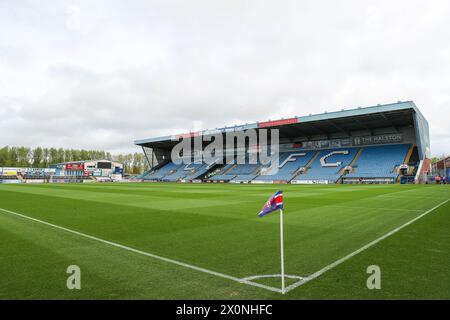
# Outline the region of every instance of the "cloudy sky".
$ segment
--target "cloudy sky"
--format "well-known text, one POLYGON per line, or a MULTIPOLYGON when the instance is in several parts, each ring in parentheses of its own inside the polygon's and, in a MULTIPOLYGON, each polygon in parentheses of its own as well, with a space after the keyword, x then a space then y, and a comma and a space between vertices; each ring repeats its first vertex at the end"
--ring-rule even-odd
POLYGON ((256 121, 407 100, 413 100, 430 122, 433 154, 450 153, 450 54, 449 1, 382 1, 321 1, 261 1, 230 0, 184 1, 114 1, 110 0, 32 1, 0 0, 0 145, 48 146, 99 149, 115 152, 135 151, 134 139, 184 132, 201 127, 205 129, 256 121))

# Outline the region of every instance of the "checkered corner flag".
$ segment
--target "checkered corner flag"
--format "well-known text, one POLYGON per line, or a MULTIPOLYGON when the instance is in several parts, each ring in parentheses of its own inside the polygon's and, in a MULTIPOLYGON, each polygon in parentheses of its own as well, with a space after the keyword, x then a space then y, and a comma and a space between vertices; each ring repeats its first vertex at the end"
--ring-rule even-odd
POLYGON ((284 260, 284 247, 283 224, 283 191, 278 191, 272 195, 266 203, 261 210, 258 215, 261 218, 268 214, 277 210, 280 210, 280 242, 281 272, 281 293, 285 295, 285 283, 284 260))
POLYGON ((263 207, 258 215, 261 218, 266 215, 274 211, 283 209, 283 192, 281 191, 277 191, 276 193, 272 195, 263 207))

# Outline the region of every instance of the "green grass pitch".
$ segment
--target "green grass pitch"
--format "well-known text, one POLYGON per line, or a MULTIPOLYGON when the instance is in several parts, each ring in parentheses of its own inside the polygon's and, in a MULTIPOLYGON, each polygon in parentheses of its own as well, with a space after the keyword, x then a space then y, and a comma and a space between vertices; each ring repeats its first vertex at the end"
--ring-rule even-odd
MULTIPOLYGON (((354 185, 266 185, 134 183, 130 184, 0 185, 0 299, 450 299, 450 201, 450 186, 380 185, 376 186, 354 185), (256 216, 268 197, 278 189, 284 190, 285 246, 286 274, 306 277, 359 249, 426 212, 430 212, 392 235, 380 241, 305 284, 283 294, 233 280, 258 275, 279 274, 279 213, 273 213, 261 219, 256 216), (371 264, 381 267, 381 290, 369 290, 366 285, 367 269, 371 264), (81 269, 81 290, 67 290, 68 265, 78 265, 81 269), (167 261, 88 238, 84 234, 173 260, 167 261), (173 261, 230 276, 230 279, 177 264, 173 261), (83 236, 39 222, 46 222, 78 232, 83 236)), ((262 278, 253 281, 269 287, 280 288, 280 278, 262 278)), ((295 283, 296 279, 288 279, 288 285, 295 283)))

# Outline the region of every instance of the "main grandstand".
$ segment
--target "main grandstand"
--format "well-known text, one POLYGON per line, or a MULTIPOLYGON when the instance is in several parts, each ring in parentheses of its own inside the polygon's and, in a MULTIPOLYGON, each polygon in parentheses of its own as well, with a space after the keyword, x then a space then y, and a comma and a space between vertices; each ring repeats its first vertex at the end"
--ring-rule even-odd
MULTIPOLYGON (((413 101, 409 101, 327 113, 261 122, 176 135, 137 140, 135 144, 141 146, 151 169, 140 177, 145 181, 190 182, 272 183, 310 184, 317 183, 414 183, 425 182, 431 171, 429 130, 428 123, 413 101), (245 159, 249 158, 254 149, 251 145, 246 145, 245 150, 224 150, 218 163, 175 163, 171 157, 172 148, 183 138, 201 137, 206 138, 219 134, 225 135, 234 132, 245 132, 251 129, 279 129, 278 160, 275 167, 271 162, 239 163, 235 159, 225 162, 225 156, 229 151, 245 153, 245 159)), ((204 139, 203 146, 207 146, 210 140, 204 139)), ((182 157, 193 158, 193 153, 182 157)))

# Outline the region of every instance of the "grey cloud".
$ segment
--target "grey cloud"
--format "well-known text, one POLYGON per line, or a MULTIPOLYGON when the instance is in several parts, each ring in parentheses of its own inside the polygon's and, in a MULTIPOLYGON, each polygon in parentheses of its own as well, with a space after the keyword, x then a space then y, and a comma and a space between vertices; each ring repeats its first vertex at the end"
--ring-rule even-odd
POLYGON ((206 128, 364 106, 403 100, 414 100, 430 122, 433 154, 441 154, 448 150, 450 135, 447 123, 442 119, 450 103, 450 49, 447 19, 450 13, 450 4, 444 0, 427 3, 420 1, 185 1, 78 1, 1 1, 0 6, 0 129, 0 144, 62 146, 106 149, 112 151, 138 150, 132 144, 134 139, 192 130, 198 120, 206 128), (79 28, 67 28, 73 6, 79 7, 79 28))

